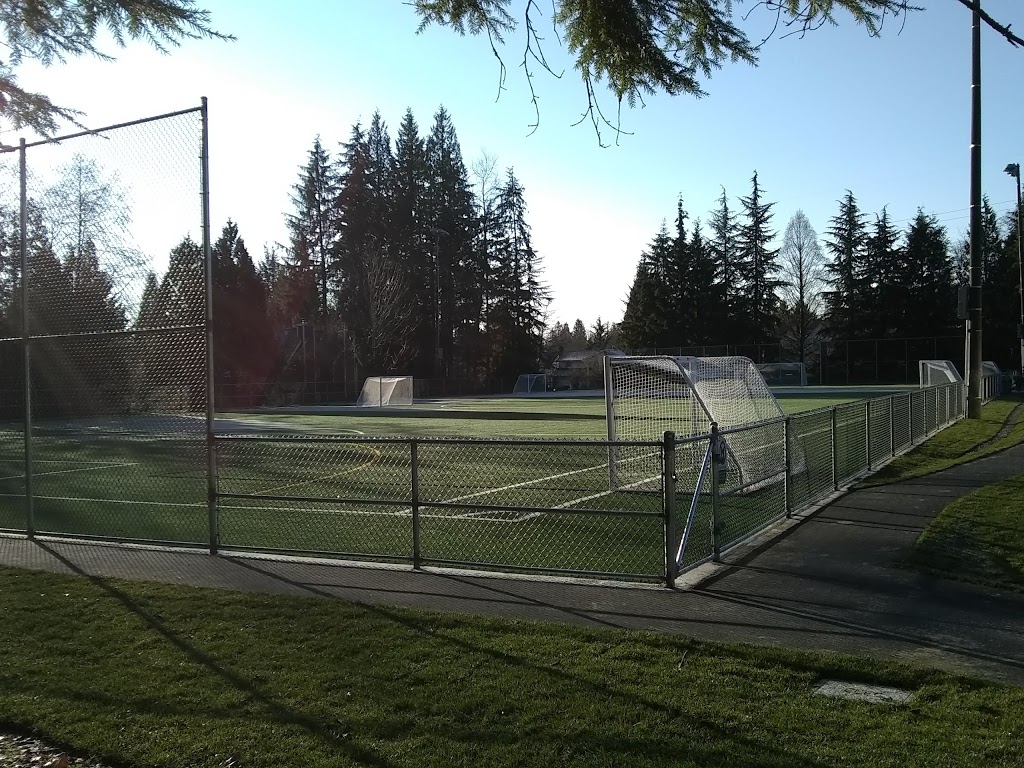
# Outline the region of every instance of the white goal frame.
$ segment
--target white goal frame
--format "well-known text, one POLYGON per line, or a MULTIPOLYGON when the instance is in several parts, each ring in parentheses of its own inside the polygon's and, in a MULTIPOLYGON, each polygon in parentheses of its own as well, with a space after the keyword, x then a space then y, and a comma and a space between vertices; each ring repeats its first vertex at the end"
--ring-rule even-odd
MULTIPOLYGON (((659 443, 667 430, 675 433, 677 440, 708 436, 713 422, 724 432, 729 489, 750 488, 775 480, 785 469, 787 452, 784 413, 754 363, 746 357, 726 357, 708 358, 657 356, 605 357, 605 400, 609 443, 642 441, 659 443), (752 425, 751 429, 729 431, 752 425)), ((609 445, 609 467, 611 487, 616 491, 650 486, 650 468, 639 447, 609 445)), ((695 473, 707 450, 703 441, 683 442, 677 448, 677 468, 695 473)), ((680 488, 687 485, 680 477, 680 488)))
POLYGON ((355 405, 363 407, 379 407, 403 405, 413 405, 414 391, 413 376, 372 376, 366 378, 355 405))
POLYGON ((919 387, 924 388, 946 384, 963 383, 963 379, 952 361, 946 360, 919 360, 919 387))
POLYGON ((526 374, 520 374, 512 390, 512 394, 517 395, 527 395, 548 392, 548 379, 547 374, 541 373, 528 373, 526 374))

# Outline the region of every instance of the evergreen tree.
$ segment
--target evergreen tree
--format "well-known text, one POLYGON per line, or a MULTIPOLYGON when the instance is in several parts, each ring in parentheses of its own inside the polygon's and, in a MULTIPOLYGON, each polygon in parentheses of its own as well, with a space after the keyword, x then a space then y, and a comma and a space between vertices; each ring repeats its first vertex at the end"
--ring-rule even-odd
POLYGON ((700 220, 695 220, 689 244, 691 269, 691 300, 693 307, 692 343, 696 345, 707 345, 715 343, 715 338, 719 332, 718 324, 721 310, 724 301, 722 288, 716 279, 716 265, 713 254, 703 235, 700 220))
MULTIPOLYGON (((434 254, 434 279, 431 283, 435 306, 434 344, 430 348, 436 350, 435 373, 438 377, 468 374, 476 361, 467 360, 463 352, 464 344, 475 348, 483 311, 483 279, 488 267, 483 263, 484 255, 475 246, 477 227, 476 204, 452 118, 443 106, 435 114, 431 130, 425 142, 427 169, 427 189, 425 197, 425 223, 433 238, 434 254)), ((539 339, 533 353, 539 355, 539 339)), ((505 220, 497 226, 509 226, 505 220)))
POLYGON ((736 214, 730 208, 724 187, 717 208, 712 213, 709 223, 710 237, 707 243, 707 249, 715 270, 714 295, 717 300, 714 310, 710 316, 714 330, 706 339, 706 343, 735 343, 742 323, 742 314, 744 299, 742 278, 743 268, 737 248, 737 232, 738 224, 736 214))
POLYGON ((861 270, 860 284, 871 290, 864 290, 863 305, 860 315, 860 323, 864 336, 868 338, 885 338, 902 336, 909 319, 908 304, 913 273, 904 251, 900 246, 901 233, 892 224, 885 208, 876 218, 874 224, 865 241, 864 260, 861 270))
POLYGON ((839 201, 840 212, 830 220, 830 226, 826 231, 825 249, 833 259, 825 265, 827 284, 829 288, 825 295, 826 305, 826 326, 832 339, 850 339, 864 336, 861 312, 864 306, 863 276, 867 236, 865 214, 861 212, 852 192, 848 190, 844 198, 839 201))
POLYGON ((525 191, 511 168, 499 192, 496 207, 493 255, 495 259, 489 267, 495 300, 487 316, 487 339, 490 349, 490 369, 497 382, 514 381, 520 372, 536 369, 540 356, 544 325, 544 310, 548 301, 547 292, 539 280, 540 260, 533 247, 531 231, 526 219, 525 191))
POLYGON ((946 233, 934 216, 927 215, 919 209, 906 234, 906 261, 913 266, 909 288, 908 317, 910 321, 906 330, 908 336, 939 336, 954 333, 955 326, 956 290, 952 277, 953 270, 946 233))
POLYGON ((771 230, 772 209, 776 203, 764 203, 762 190, 755 170, 750 195, 740 198, 743 216, 736 235, 737 252, 747 299, 744 303, 745 332, 742 336, 746 341, 760 344, 774 340, 778 279, 778 250, 768 247, 777 234, 771 230))
POLYGON ((686 222, 688 215, 683 206, 682 198, 678 198, 674 234, 668 247, 664 270, 665 284, 660 292, 662 303, 658 310, 666 327, 666 336, 663 340, 670 346, 685 346, 693 343, 696 318, 695 297, 701 288, 693 282, 694 273, 693 257, 686 229, 686 222))
POLYGON ((287 218, 291 237, 291 265, 296 284, 308 283, 307 272, 315 276, 316 296, 301 299, 301 306, 294 307, 305 319, 326 318, 329 311, 331 255, 339 237, 339 226, 336 203, 340 188, 339 173, 318 135, 308 155, 306 164, 301 171, 299 180, 293 188, 292 203, 296 211, 287 218))

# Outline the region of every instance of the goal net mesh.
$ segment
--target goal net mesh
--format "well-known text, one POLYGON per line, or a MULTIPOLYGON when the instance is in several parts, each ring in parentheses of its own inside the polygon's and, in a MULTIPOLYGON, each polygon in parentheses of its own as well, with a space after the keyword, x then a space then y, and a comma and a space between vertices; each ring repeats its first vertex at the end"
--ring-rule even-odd
POLYGON ((369 377, 365 380, 356 405, 363 406, 412 405, 414 389, 412 376, 393 376, 391 377, 369 377))
POLYGON ((963 379, 952 361, 946 360, 919 360, 919 382, 921 388, 953 383, 962 383, 963 379))
MULTIPOLYGON (((747 357, 698 358, 694 357, 626 357, 608 359, 606 392, 609 440, 614 441, 658 441, 668 429, 680 439, 707 435, 714 421, 722 431, 779 418, 784 414, 757 368, 747 357)), ((782 422, 762 428, 734 432, 724 436, 727 449, 727 485, 733 489, 772 479, 785 470, 785 428, 782 422)), ((643 463, 636 460, 636 451, 616 446, 612 451, 611 471, 613 487, 626 488, 645 482, 637 471, 643 463)), ((706 445, 699 441, 681 445, 677 450, 680 486, 686 488, 688 476, 702 461, 706 445)))
POLYGON ((533 374, 522 374, 518 377, 513 389, 513 394, 524 394, 541 393, 547 391, 547 375, 540 373, 533 374))

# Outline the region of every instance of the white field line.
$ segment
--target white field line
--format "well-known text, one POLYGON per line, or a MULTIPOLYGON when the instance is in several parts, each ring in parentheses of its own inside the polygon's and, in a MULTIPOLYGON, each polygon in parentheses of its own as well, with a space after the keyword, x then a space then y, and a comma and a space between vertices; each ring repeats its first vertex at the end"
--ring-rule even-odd
MULTIPOLYGON (((65 470, 56 470, 47 472, 33 473, 33 477, 65 474, 111 468, 118 468, 138 466, 138 462, 131 463, 109 464, 85 467, 65 470)), ((0 481, 8 480, 25 479, 23 472, 18 474, 4 477, 0 477, 0 481)))
MULTIPOLYGON (((53 496, 47 496, 33 495, 34 499, 53 501, 68 501, 110 504, 155 506, 166 507, 195 508, 207 508, 207 502, 182 503, 176 502, 150 501, 115 499, 101 499, 81 497, 53 496)), ((16 494, 0 493, 0 497, 23 498, 24 494, 16 494)))

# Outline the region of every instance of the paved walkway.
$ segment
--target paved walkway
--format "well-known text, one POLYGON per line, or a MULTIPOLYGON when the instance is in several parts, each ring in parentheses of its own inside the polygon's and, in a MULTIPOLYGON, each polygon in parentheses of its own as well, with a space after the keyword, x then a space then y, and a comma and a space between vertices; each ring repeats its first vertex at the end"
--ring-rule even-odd
POLYGON ((367 567, 306 560, 231 555, 214 557, 195 551, 152 549, 91 543, 0 537, 0 564, 26 568, 283 594, 314 595, 371 603, 608 627, 639 628, 685 634, 702 638, 877 655, 947 668, 1024 685, 1024 597, 926 577, 898 567, 897 560, 931 519, 952 499, 1024 470, 1023 446, 925 478, 851 493, 736 563, 714 567, 709 579, 688 590, 512 578, 447 571, 414 572, 409 567, 367 567))

